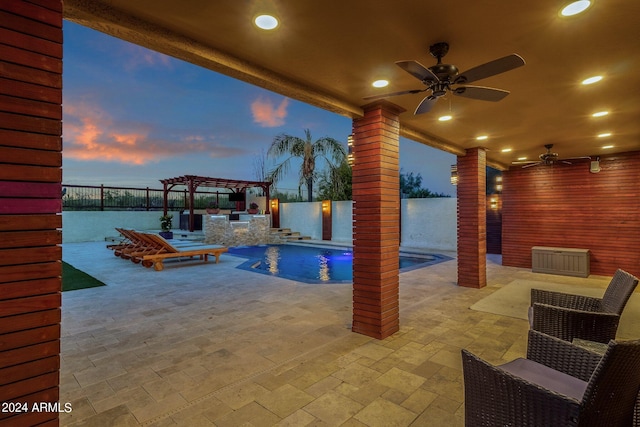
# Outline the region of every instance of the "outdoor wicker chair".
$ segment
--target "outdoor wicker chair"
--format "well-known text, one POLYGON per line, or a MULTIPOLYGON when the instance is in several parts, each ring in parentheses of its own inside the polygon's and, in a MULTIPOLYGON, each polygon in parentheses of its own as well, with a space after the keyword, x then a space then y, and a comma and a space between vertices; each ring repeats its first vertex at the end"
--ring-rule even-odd
POLYGON ((604 356, 561 340, 530 330, 527 359, 520 358, 500 366, 493 366, 466 350, 462 350, 465 402, 465 425, 470 426, 631 426, 637 414, 636 404, 640 387, 640 341, 610 342, 604 356))
POLYGON ((603 297, 599 298, 535 289, 531 289, 531 306, 529 310, 529 318, 530 324, 533 329, 570 342, 575 338, 605 343, 615 338, 621 314, 628 300, 638 284, 638 278, 622 270, 618 269, 615 273, 603 297))

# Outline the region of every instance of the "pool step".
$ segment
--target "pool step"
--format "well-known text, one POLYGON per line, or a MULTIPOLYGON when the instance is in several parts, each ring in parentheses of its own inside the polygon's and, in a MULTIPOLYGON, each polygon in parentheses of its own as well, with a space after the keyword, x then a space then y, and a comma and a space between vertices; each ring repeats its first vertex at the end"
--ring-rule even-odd
POLYGON ((279 239, 283 241, 292 241, 305 240, 309 240, 312 238, 309 236, 302 236, 299 232, 293 231, 289 228, 271 228, 271 234, 272 236, 279 239))

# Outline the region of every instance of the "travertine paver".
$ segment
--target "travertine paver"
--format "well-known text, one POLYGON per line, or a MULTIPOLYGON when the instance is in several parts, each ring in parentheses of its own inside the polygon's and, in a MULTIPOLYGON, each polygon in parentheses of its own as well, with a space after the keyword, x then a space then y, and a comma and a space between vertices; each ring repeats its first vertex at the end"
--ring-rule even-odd
POLYGON ((340 425, 360 411, 363 407, 361 404, 341 394, 334 391, 330 391, 319 397, 304 407, 304 410, 319 419, 330 425, 340 425))
MULTIPOLYGON (((61 414, 60 426, 273 426, 463 426, 463 382, 459 349, 468 348, 495 364, 525 355, 527 321, 469 310, 470 305, 517 278, 542 278, 526 270, 499 266, 499 257, 488 256, 488 287, 480 290, 456 287, 456 260, 400 274, 400 331, 382 342, 350 332, 352 288, 350 284, 311 285, 235 269, 244 259, 223 254, 219 264, 195 264, 187 262, 167 262, 165 270, 159 273, 113 256, 102 242, 63 245, 63 259, 106 282, 109 286, 63 293, 62 347, 60 400, 74 405, 71 414, 61 414)), ((576 279, 552 276, 553 281, 576 279)))

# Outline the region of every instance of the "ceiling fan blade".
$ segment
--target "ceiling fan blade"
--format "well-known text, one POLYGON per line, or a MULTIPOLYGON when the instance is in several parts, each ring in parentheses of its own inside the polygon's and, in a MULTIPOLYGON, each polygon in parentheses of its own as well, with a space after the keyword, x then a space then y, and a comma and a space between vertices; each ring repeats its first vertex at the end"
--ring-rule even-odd
POLYGON ((455 79, 455 82, 463 84, 473 82, 479 80, 511 70, 526 64, 523 58, 516 54, 512 54, 507 56, 497 59, 481 65, 477 66, 462 73, 455 79))
POLYGON ((507 96, 510 92, 505 90, 486 87, 476 86, 461 86, 456 88, 452 91, 454 95, 475 99, 487 101, 491 101, 496 102, 501 100, 507 96))
POLYGON ((408 61, 399 61, 395 64, 404 70, 418 79, 423 82, 438 82, 439 80, 437 76, 430 70, 426 67, 416 61, 410 60, 412 61, 406 60, 408 61))
POLYGON ((374 95, 368 96, 363 98, 363 100, 374 100, 381 99, 389 97, 397 96, 407 94, 413 94, 423 92, 429 89, 425 88, 423 89, 407 90, 389 93, 378 95, 374 95))
POLYGON ((522 166, 522 168, 526 168, 539 165, 544 163, 542 162, 534 162, 536 163, 527 164, 529 165, 522 166))
POLYGON ((591 157, 587 156, 582 156, 580 157, 574 157, 562 159, 560 160, 584 160, 588 159, 591 160, 591 157))
POLYGON ((430 111, 434 106, 437 100, 437 98, 431 95, 424 98, 417 107, 414 113, 414 115, 426 113, 430 111))

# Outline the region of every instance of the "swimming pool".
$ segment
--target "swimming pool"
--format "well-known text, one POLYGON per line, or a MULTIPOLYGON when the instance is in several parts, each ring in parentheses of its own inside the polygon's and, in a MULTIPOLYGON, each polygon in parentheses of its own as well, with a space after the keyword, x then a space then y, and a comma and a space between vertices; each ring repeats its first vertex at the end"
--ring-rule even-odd
MULTIPOLYGON (((229 248, 229 254, 249 259, 237 267, 249 271, 281 277, 308 283, 344 283, 352 281, 352 266, 353 254, 351 248, 326 248, 309 246, 287 245, 261 245, 257 246, 242 246, 229 248)), ((400 271, 402 272, 435 264, 452 259, 446 256, 437 254, 403 254, 399 256, 400 271)))

